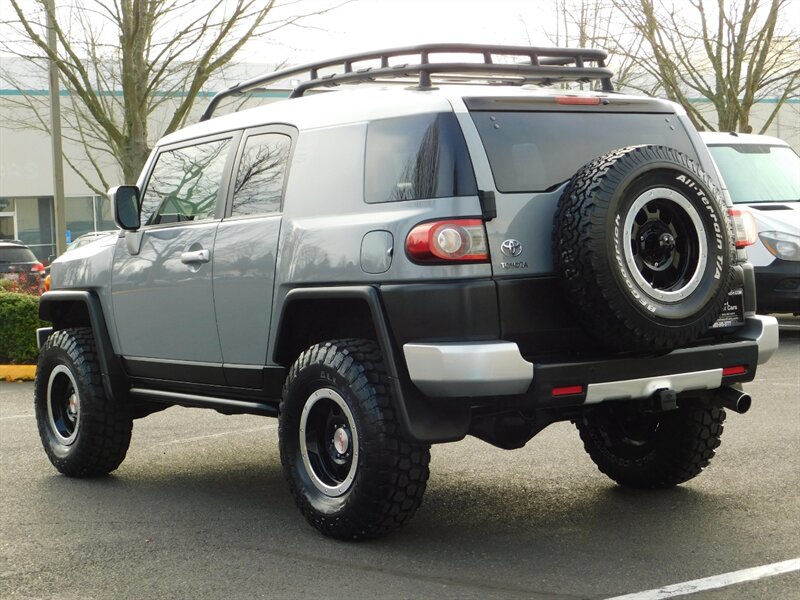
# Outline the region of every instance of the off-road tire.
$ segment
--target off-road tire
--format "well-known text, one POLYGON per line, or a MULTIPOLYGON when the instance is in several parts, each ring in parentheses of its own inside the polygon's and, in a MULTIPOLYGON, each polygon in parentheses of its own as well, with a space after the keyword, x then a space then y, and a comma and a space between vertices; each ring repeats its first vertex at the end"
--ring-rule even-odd
MULTIPOLYGON (((297 505, 310 524, 327 536, 351 540, 379 537, 405 524, 420 506, 429 474, 430 446, 410 443, 402 438, 391 398, 391 390, 378 346, 370 340, 346 339, 316 344, 302 353, 292 367, 284 385, 279 422, 280 451, 284 474, 297 505), (331 459, 321 456, 326 450, 313 442, 332 419, 340 419, 329 427, 334 428, 331 459), (342 471, 329 478, 322 462, 338 460, 332 467, 335 474, 341 462, 342 471), (334 447, 337 434, 340 438, 340 448, 350 450, 340 455, 334 447), (325 426, 313 424, 323 421, 325 406, 331 410, 325 426), (307 444, 308 463, 304 462, 302 444, 307 444), (331 484, 331 490, 323 491, 324 484, 331 484)), ((321 433, 320 439, 330 439, 321 433)))
POLYGON ((615 407, 602 408, 575 421, 586 451, 600 471, 619 484, 627 487, 647 489, 668 488, 692 479, 708 465, 720 443, 726 413, 724 409, 698 404, 692 404, 658 414, 640 413, 634 405, 621 404, 615 407), (625 428, 647 429, 651 434, 633 434, 625 428))
POLYGON ((91 328, 73 328, 55 331, 42 346, 39 357, 35 382, 34 405, 39 434, 47 456, 58 471, 72 477, 89 477, 106 475, 120 466, 126 455, 132 432, 132 420, 127 407, 108 398, 103 388, 97 350, 91 328), (71 390, 75 393, 77 409, 72 422, 67 418, 67 405, 71 390))
POLYGON ((730 221, 725 203, 709 176, 691 159, 675 149, 661 146, 636 146, 616 150, 589 163, 574 176, 559 200, 553 235, 553 251, 556 270, 560 275, 565 298, 586 330, 610 349, 637 351, 663 351, 685 346, 705 333, 721 314, 729 292, 735 253, 730 221))

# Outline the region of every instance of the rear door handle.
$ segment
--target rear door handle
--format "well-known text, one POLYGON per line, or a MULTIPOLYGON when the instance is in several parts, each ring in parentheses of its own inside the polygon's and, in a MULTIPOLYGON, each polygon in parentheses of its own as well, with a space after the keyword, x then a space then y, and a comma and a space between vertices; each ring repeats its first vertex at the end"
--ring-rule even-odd
POLYGON ((182 252, 180 258, 182 263, 187 264, 204 263, 208 263, 210 260, 210 251, 207 249, 201 249, 201 250, 182 252))

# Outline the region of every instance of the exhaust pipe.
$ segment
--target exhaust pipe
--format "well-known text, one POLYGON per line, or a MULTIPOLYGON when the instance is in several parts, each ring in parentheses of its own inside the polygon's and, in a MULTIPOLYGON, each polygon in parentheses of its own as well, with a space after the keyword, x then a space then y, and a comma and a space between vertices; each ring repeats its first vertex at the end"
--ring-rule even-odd
POLYGON ((752 401, 750 395, 740 390, 730 387, 721 387, 714 396, 718 405, 736 412, 740 414, 744 414, 750 409, 752 401))

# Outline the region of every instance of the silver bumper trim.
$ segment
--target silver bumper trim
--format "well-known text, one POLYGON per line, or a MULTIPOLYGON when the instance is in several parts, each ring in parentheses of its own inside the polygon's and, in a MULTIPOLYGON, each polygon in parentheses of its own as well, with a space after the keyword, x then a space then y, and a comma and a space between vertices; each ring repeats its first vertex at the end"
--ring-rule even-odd
POLYGON ((523 359, 516 343, 500 341, 494 342, 424 344, 405 344, 403 349, 411 381, 428 396, 447 397, 494 395, 509 395, 525 393, 533 380, 534 365, 523 359))
POLYGON ((777 319, 775 317, 760 315, 754 315, 746 318, 744 326, 741 331, 741 335, 746 338, 756 341, 758 346, 758 364, 765 364, 773 355, 777 351, 779 343, 779 328, 777 319))
POLYGON ((613 381, 588 384, 585 403, 595 403, 610 400, 617 400, 641 398, 648 398, 657 391, 663 389, 671 390, 677 393, 693 390, 714 389, 721 387, 722 377, 722 368, 703 371, 682 373, 636 379, 613 381))
MULTIPOLYGON (((516 343, 504 341, 490 342, 423 344, 404 344, 403 349, 411 381, 426 395, 436 397, 465 397, 525 394, 533 380, 535 366, 522 357, 516 343)), ((591 403, 632 398, 646 398, 662 388, 678 392, 719 388, 722 383, 722 368, 702 371, 676 373, 667 375, 588 384, 585 402, 591 403)), ((757 342, 758 349, 758 364, 764 364, 778 349, 778 323, 774 317, 755 315, 748 317, 738 336, 757 342)))

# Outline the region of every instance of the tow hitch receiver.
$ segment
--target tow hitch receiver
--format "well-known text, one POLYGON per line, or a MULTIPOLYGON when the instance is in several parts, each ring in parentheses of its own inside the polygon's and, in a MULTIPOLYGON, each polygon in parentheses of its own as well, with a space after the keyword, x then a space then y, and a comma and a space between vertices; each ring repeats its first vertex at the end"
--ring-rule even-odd
POLYGON ((677 409, 677 394, 675 391, 668 389, 659 389, 652 395, 655 401, 654 403, 659 411, 667 411, 677 409))

